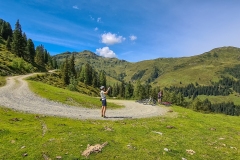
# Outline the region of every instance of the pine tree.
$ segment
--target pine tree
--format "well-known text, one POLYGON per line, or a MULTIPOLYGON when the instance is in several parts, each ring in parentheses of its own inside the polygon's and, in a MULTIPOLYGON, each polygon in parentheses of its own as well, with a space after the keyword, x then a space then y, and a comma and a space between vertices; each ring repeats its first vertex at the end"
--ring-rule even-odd
POLYGON ((129 99, 132 98, 134 89, 133 88, 133 84, 132 86, 131 82, 130 82, 126 84, 125 91, 125 98, 129 99))
POLYGON ((84 82, 84 78, 85 68, 83 65, 80 69, 79 80, 79 81, 84 82))
POLYGON ((48 61, 47 64, 49 68, 53 69, 54 68, 53 65, 53 61, 52 57, 51 57, 49 52, 47 52, 47 55, 48 59, 47 57, 48 61))
POLYGON ((44 57, 44 63, 47 64, 49 60, 49 55, 46 49, 44 51, 44 55, 43 53, 44 57))
POLYGON ((84 83, 87 85, 92 85, 92 67, 87 63, 85 66, 84 79, 84 83))
POLYGON ((184 98, 182 93, 181 95, 180 91, 177 95, 177 100, 176 105, 183 106, 184 104, 184 98))
POLYGON ((8 51, 11 51, 11 38, 12 37, 8 36, 6 44, 6 47, 8 51))
POLYGON ((72 54, 69 65, 69 68, 71 77, 75 77, 76 79, 76 75, 75 62, 75 58, 74 54, 72 54))
POLYGON ((53 57, 52 61, 52 65, 54 69, 57 69, 58 68, 58 64, 55 57, 54 59, 53 57))
POLYGON ((117 88, 115 83, 114 82, 112 89, 111 88, 112 92, 112 96, 114 97, 117 97, 118 93, 117 92, 117 88))
POLYGON ((2 20, 0 26, 0 36, 5 40, 9 39, 8 38, 8 37, 12 37, 12 29, 10 23, 6 22, 2 20))
POLYGON ((69 70, 69 65, 68 58, 67 56, 63 65, 62 74, 62 78, 63 82, 65 85, 69 85, 70 81, 69 70))
POLYGON ((30 58, 30 57, 27 52, 27 37, 25 33, 23 33, 22 38, 22 44, 23 46, 22 47, 24 51, 23 50, 23 54, 22 57, 25 58, 23 59, 28 61, 30 58))
POLYGON ((34 62, 34 58, 36 53, 35 52, 35 47, 33 41, 30 39, 27 40, 27 44, 26 51, 27 49, 26 53, 27 52, 26 54, 28 55, 28 59, 31 63, 34 62))
POLYGON ((20 24, 18 19, 15 26, 15 30, 13 32, 12 43, 11 48, 13 53, 20 57, 23 57, 24 55, 25 50, 25 46, 24 43, 25 45, 24 39, 22 33, 21 25, 20 24))
POLYGON ((145 98, 141 95, 143 95, 143 86, 141 85, 141 81, 139 80, 137 80, 134 90, 134 97, 137 99, 141 99, 145 98))
POLYGON ((100 71, 99 80, 100 86, 106 86, 106 76, 104 71, 100 71))
POLYGON ((35 63, 41 66, 44 66, 44 49, 43 45, 39 45, 41 46, 37 46, 36 49, 35 63))
POLYGON ((122 81, 121 82, 119 93, 120 97, 125 97, 125 83, 126 82, 122 81))
POLYGON ((93 69, 92 76, 92 83, 93 87, 98 87, 99 85, 98 75, 96 71, 94 70, 93 69))

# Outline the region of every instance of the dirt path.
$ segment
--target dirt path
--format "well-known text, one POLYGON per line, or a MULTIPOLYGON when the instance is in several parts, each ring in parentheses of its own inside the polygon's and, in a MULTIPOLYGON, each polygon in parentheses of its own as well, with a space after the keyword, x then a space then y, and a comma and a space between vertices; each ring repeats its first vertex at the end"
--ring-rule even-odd
MULTIPOLYGON (((1 106, 30 113, 41 114, 45 115, 65 117, 77 119, 105 119, 100 116, 100 109, 102 108, 96 109, 92 109, 70 106, 66 105, 45 99, 38 96, 29 90, 27 82, 23 79, 27 77, 32 75, 24 75, 11 77, 7 78, 7 82, 5 86, 0 87, 0 106, 1 106)), ((107 116, 106 120, 116 120, 130 118, 140 118, 164 115, 169 110, 165 107, 153 106, 147 105, 143 105, 132 101, 120 100, 107 100, 112 102, 124 105, 125 107, 121 109, 116 109, 112 110, 107 108, 106 116, 107 116)))

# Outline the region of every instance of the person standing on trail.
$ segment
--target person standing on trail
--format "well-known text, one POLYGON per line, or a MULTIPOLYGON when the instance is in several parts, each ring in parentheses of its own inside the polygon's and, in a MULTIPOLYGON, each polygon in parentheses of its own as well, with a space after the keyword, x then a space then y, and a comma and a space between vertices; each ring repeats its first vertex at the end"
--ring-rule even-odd
POLYGON ((159 91, 158 96, 158 103, 161 104, 162 100, 163 92, 161 91, 159 91))
POLYGON ((107 95, 110 89, 110 87, 106 90, 108 91, 105 91, 105 87, 103 86, 101 86, 100 89, 101 90, 100 93, 102 103, 101 116, 105 118, 107 117, 105 116, 107 104, 106 97, 106 93, 107 95))

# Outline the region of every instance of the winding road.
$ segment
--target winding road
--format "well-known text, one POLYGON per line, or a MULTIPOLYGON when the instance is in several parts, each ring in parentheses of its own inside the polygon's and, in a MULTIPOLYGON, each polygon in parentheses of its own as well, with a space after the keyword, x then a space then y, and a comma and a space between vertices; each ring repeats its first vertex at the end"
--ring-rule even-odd
POLYGON ((51 116, 66 117, 76 119, 91 119, 114 120, 120 120, 130 118, 143 118, 164 115, 169 110, 165 107, 161 106, 153 106, 140 104, 132 101, 122 100, 107 100, 119 104, 126 106, 120 109, 107 109, 106 114, 107 118, 102 118, 100 115, 101 108, 97 109, 92 109, 80 107, 70 106, 56 102, 48 100, 49 99, 42 98, 30 91, 28 83, 23 79, 34 74, 30 74, 28 75, 22 75, 18 76, 8 77, 6 85, 0 88, 0 106, 10 108, 15 110, 22 111, 29 113, 40 114, 51 116))

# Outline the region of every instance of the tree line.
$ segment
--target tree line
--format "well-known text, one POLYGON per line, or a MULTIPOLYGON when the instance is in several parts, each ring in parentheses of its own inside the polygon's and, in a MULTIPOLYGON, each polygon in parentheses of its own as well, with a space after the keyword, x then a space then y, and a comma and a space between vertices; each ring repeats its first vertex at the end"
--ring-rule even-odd
POLYGON ((157 99, 158 92, 160 91, 160 86, 154 87, 148 83, 142 84, 140 80, 136 80, 138 81, 134 84, 133 85, 131 81, 127 82, 123 81, 117 82, 119 83, 115 83, 112 85, 108 85, 112 88, 109 94, 110 96, 119 98, 130 99, 146 99, 151 97, 155 99, 157 99))
POLYGON ((184 106, 192 109, 196 111, 216 113, 220 113, 233 116, 239 116, 240 114, 240 106, 238 105, 236 105, 232 102, 225 102, 213 104, 207 99, 206 99, 203 101, 202 101, 197 98, 192 101, 186 106, 184 106))
POLYGON ((164 89, 164 94, 163 101, 172 102, 170 103, 175 104, 182 107, 191 109, 195 111, 207 113, 220 113, 233 116, 239 116, 240 114, 240 106, 238 105, 236 105, 232 102, 213 103, 212 103, 206 98, 205 100, 201 100, 197 97, 188 101, 186 101, 186 100, 181 92, 177 93, 173 91, 165 90, 164 89))
POLYGON ((96 88, 103 85, 104 86, 106 86, 106 75, 104 71, 100 71, 99 73, 89 64, 82 65, 80 68, 76 68, 75 65, 75 56, 73 53, 70 58, 70 60, 68 56, 66 57, 64 62, 60 65, 61 77, 63 84, 66 85, 70 86, 71 90, 74 90, 79 81, 85 84, 86 85, 92 86, 95 88, 96 88))
POLYGON ((149 98, 150 96, 156 99, 157 99, 157 95, 159 91, 159 87, 157 87, 153 88, 150 84, 141 84, 140 80, 139 79, 135 85, 134 85, 130 82, 126 82, 122 80, 116 83, 111 84, 107 81, 106 77, 106 73, 102 70, 98 72, 88 63, 87 63, 83 65, 78 68, 75 67, 75 57, 73 53, 72 52, 71 56, 66 57, 64 61, 60 66, 61 74, 61 78, 63 83, 68 86, 73 90, 78 83, 81 82, 85 84, 99 89, 100 86, 112 87, 108 95, 112 97, 115 97, 129 99, 140 99, 149 98))
POLYGON ((57 68, 57 64, 56 60, 52 59, 52 58, 49 53, 44 47, 43 45, 40 45, 35 48, 33 41, 29 38, 27 38, 27 36, 22 30, 21 24, 20 23, 18 19, 15 25, 15 29, 13 31, 9 22, 3 21, 5 20, 0 19, 0 35, 6 42, 6 49, 17 56, 30 63, 34 66, 38 68, 44 69, 49 68, 47 69, 57 68))
POLYGON ((217 82, 212 82, 212 85, 210 86, 202 86, 197 83, 196 82, 194 86, 193 82, 184 87, 180 87, 172 86, 168 88, 166 86, 165 90, 167 90, 178 93, 182 93, 184 97, 193 98, 193 99, 197 97, 199 95, 204 95, 211 96, 209 95, 216 96, 220 95, 225 96, 227 96, 234 91, 238 93, 240 93, 240 80, 235 80, 232 78, 222 76, 221 78, 223 78, 217 82))

